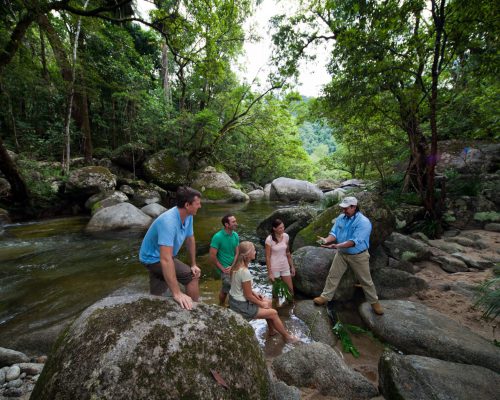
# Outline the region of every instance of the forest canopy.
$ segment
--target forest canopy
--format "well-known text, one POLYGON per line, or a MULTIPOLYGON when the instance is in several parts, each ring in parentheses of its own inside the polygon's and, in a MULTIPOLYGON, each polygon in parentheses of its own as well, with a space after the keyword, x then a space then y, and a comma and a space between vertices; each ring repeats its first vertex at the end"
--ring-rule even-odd
POLYGON ((192 171, 209 164, 229 173, 234 179, 264 184, 279 176, 305 179, 353 177, 390 180, 396 165, 405 165, 404 189, 418 193, 427 209, 436 217, 434 170, 438 140, 461 138, 499 140, 498 2, 487 0, 478 4, 464 0, 398 1, 296 1, 296 13, 276 16, 272 19, 274 72, 268 75, 259 89, 239 77, 233 65, 254 33, 245 31, 245 22, 262 2, 249 0, 156 0, 147 22, 140 19, 136 2, 115 0, 9 1, 0 1, 0 169, 16 191, 22 189, 22 175, 18 182, 7 149, 36 160, 61 161, 66 174, 72 158, 81 156, 90 164, 94 158, 108 157, 122 145, 139 144, 152 153, 162 150, 187 160, 192 171), (298 74, 300 62, 314 55, 315 44, 326 43, 330 49, 328 69, 331 79, 317 99, 305 98, 293 91, 293 83, 298 74))

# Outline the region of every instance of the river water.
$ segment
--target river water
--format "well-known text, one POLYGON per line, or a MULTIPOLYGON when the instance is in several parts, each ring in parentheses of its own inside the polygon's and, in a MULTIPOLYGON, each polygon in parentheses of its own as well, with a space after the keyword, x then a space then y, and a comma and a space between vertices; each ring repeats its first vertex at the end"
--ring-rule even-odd
MULTIPOLYGON (((43 343, 52 341, 50 337, 42 343, 32 339, 30 335, 50 336, 53 328, 66 323, 96 301, 117 290, 130 291, 148 291, 148 277, 144 268, 138 261, 137 254, 144 233, 115 233, 96 236, 87 235, 84 231, 88 218, 81 217, 49 220, 6 226, 0 237, 0 347, 18 346, 35 351, 37 346, 45 351, 43 343)), ((220 283, 208 258, 209 243, 212 235, 222 227, 220 219, 227 212, 235 213, 239 223, 238 232, 242 240, 248 240, 259 243, 254 230, 262 219, 279 206, 266 202, 239 204, 204 204, 195 218, 195 232, 198 264, 202 268, 201 301, 211 304, 218 304, 217 296, 220 283)), ((307 329, 303 323, 294 316, 292 307, 284 307, 280 312, 289 329, 305 341, 309 341, 307 329)), ((260 292, 270 295, 271 289, 267 279, 265 267, 255 263, 251 268, 255 284, 260 292)), ((252 323, 260 342, 264 346, 266 325, 264 321, 256 321, 252 323)))

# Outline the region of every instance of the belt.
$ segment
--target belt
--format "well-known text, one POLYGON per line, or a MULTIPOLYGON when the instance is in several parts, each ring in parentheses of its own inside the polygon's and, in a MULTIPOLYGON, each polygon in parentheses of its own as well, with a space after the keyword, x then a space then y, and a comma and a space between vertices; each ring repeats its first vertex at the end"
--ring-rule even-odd
POLYGON ((351 253, 342 253, 342 254, 351 256, 354 255, 358 255, 363 253, 367 251, 367 249, 364 250, 358 253, 353 254, 351 253))

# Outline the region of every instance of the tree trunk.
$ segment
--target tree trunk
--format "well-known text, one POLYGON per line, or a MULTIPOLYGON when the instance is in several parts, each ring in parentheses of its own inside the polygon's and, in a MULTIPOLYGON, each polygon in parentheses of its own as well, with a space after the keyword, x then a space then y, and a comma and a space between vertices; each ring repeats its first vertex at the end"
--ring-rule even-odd
POLYGON ((30 202, 31 197, 29 191, 23 178, 17 168, 17 167, 10 157, 5 147, 0 136, 0 170, 5 176, 7 180, 11 184, 12 198, 14 202, 21 203, 25 204, 30 202))

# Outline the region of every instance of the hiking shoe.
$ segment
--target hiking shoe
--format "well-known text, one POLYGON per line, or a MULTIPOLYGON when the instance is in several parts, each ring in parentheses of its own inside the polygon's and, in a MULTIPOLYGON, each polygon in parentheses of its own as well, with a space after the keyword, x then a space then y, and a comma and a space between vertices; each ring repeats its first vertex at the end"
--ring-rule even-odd
POLYGON ((317 305, 322 306, 328 303, 329 300, 327 298, 320 296, 315 298, 314 297, 313 302, 317 305))
POLYGON ((383 309, 380 303, 378 302, 376 303, 374 303, 371 305, 373 310, 375 314, 379 315, 383 315, 384 313, 383 309))

